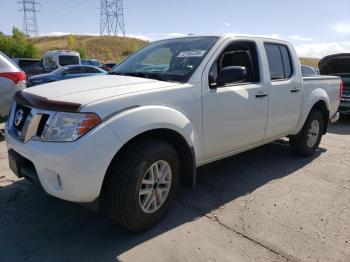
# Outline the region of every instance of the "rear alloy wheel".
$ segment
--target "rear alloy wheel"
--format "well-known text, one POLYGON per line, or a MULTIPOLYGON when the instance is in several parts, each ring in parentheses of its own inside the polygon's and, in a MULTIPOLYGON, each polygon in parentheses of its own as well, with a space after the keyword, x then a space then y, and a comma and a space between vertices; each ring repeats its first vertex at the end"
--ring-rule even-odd
POLYGON ((316 143, 318 139, 320 131, 320 127, 319 122, 318 120, 314 120, 311 122, 311 126, 308 131, 307 136, 307 144, 309 148, 312 148, 316 143))
POLYGON ((303 127, 301 131, 295 136, 291 136, 289 141, 293 151, 299 155, 304 156, 309 156, 313 154, 319 146, 322 136, 324 128, 324 119, 322 113, 317 110, 313 110, 310 114, 303 127))
POLYGON ((175 149, 169 144, 161 140, 152 139, 140 141, 128 147, 121 157, 112 162, 104 187, 104 195, 107 208, 113 219, 123 227, 131 231, 140 232, 148 229, 160 221, 167 211, 174 200, 179 183, 180 173, 180 163, 178 155, 175 149))

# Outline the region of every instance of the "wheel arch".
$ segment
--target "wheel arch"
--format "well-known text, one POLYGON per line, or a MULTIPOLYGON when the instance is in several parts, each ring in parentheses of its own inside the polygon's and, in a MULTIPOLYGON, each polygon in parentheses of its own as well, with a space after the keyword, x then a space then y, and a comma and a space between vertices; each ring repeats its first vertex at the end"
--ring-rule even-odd
POLYGON ((323 116, 324 122, 324 128, 323 133, 324 135, 327 131, 329 120, 329 113, 330 115, 329 109, 327 105, 327 102, 323 99, 318 99, 318 100, 310 102, 306 102, 301 113, 297 127, 291 135, 296 135, 300 132, 308 118, 310 114, 313 110, 317 110, 321 112, 323 116))
POLYGON ((323 134, 326 134, 328 128, 329 120, 329 115, 330 113, 326 103, 324 100, 319 100, 313 105, 309 113, 310 114, 313 110, 317 110, 322 113, 324 122, 324 125, 323 134))
POLYGON ((128 141, 120 148, 111 161, 106 173, 103 183, 103 188, 109 174, 111 175, 110 169, 112 165, 115 161, 119 161, 122 155, 126 152, 127 148, 147 139, 158 139, 166 142, 173 146, 177 152, 179 156, 180 162, 180 173, 181 175, 180 180, 181 184, 187 187, 194 187, 196 182, 196 169, 195 152, 193 146, 189 145, 186 140, 182 135, 172 129, 162 128, 157 129, 149 130, 139 134, 135 136, 128 141))
POLYGON ((181 165, 181 184, 190 187, 195 186, 196 180, 196 165, 197 161, 200 157, 200 149, 199 136, 191 121, 179 110, 167 106, 151 105, 141 106, 128 109, 117 114, 106 120, 106 124, 113 130, 119 139, 122 145, 120 149, 116 152, 114 157, 110 163, 110 167, 113 161, 118 161, 118 159, 129 146, 143 139, 155 138, 167 142, 173 146, 179 154, 181 165))

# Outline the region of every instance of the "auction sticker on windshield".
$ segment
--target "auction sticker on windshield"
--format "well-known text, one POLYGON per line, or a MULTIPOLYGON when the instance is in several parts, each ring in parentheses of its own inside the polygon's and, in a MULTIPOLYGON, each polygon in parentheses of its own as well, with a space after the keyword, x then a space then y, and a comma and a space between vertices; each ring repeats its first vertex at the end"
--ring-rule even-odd
POLYGON ((179 58, 182 57, 201 57, 205 54, 206 50, 196 50, 194 51, 183 51, 179 53, 177 57, 179 58))

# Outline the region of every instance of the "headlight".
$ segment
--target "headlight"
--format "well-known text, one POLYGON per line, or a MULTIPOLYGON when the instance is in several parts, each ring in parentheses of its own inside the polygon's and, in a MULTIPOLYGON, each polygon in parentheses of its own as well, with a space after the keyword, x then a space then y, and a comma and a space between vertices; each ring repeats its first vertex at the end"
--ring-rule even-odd
POLYGON ((97 114, 91 113, 73 113, 57 112, 48 127, 44 132, 42 138, 45 141, 49 141, 53 142, 64 141, 68 142, 71 141, 75 141, 101 122, 100 118, 97 114))

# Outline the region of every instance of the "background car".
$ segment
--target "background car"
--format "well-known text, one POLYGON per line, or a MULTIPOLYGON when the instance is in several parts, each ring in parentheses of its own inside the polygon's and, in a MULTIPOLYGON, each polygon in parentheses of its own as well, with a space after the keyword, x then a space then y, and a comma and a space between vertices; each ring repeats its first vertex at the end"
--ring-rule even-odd
POLYGON ((45 72, 51 72, 63 66, 74 65, 80 65, 81 63, 80 55, 78 52, 70 50, 52 50, 44 53, 42 63, 45 72))
POLYGON ((25 72, 27 77, 30 77, 34 75, 43 74, 44 72, 44 68, 43 68, 41 60, 36 59, 22 58, 13 58, 12 60, 25 72))
POLYGON ((318 69, 305 65, 301 65, 301 68, 303 77, 314 77, 319 75, 318 70, 318 69))
POLYGON ((69 66, 61 67, 55 70, 50 73, 44 74, 39 75, 28 78, 27 87, 31 87, 34 86, 51 82, 57 81, 74 78, 101 74, 106 74, 107 72, 97 67, 91 66, 71 65, 73 66, 69 66))
POLYGON ((81 59, 81 64, 84 65, 88 65, 100 67, 100 65, 101 65, 99 60, 95 59, 81 59))
POLYGON ((343 89, 341 95, 341 100, 338 111, 343 115, 350 115, 350 53, 338 53, 340 54, 335 54, 327 56, 323 58, 319 61, 319 67, 322 75, 326 75, 341 76, 343 83, 343 89))
POLYGON ((26 85, 26 74, 9 58, 4 54, 0 51, 0 123, 6 120, 9 111, 13 101, 12 97, 16 91, 24 89, 26 85))
POLYGON ((102 69, 106 71, 108 71, 112 69, 116 64, 117 63, 105 63, 107 64, 103 64, 103 65, 99 67, 102 69))

